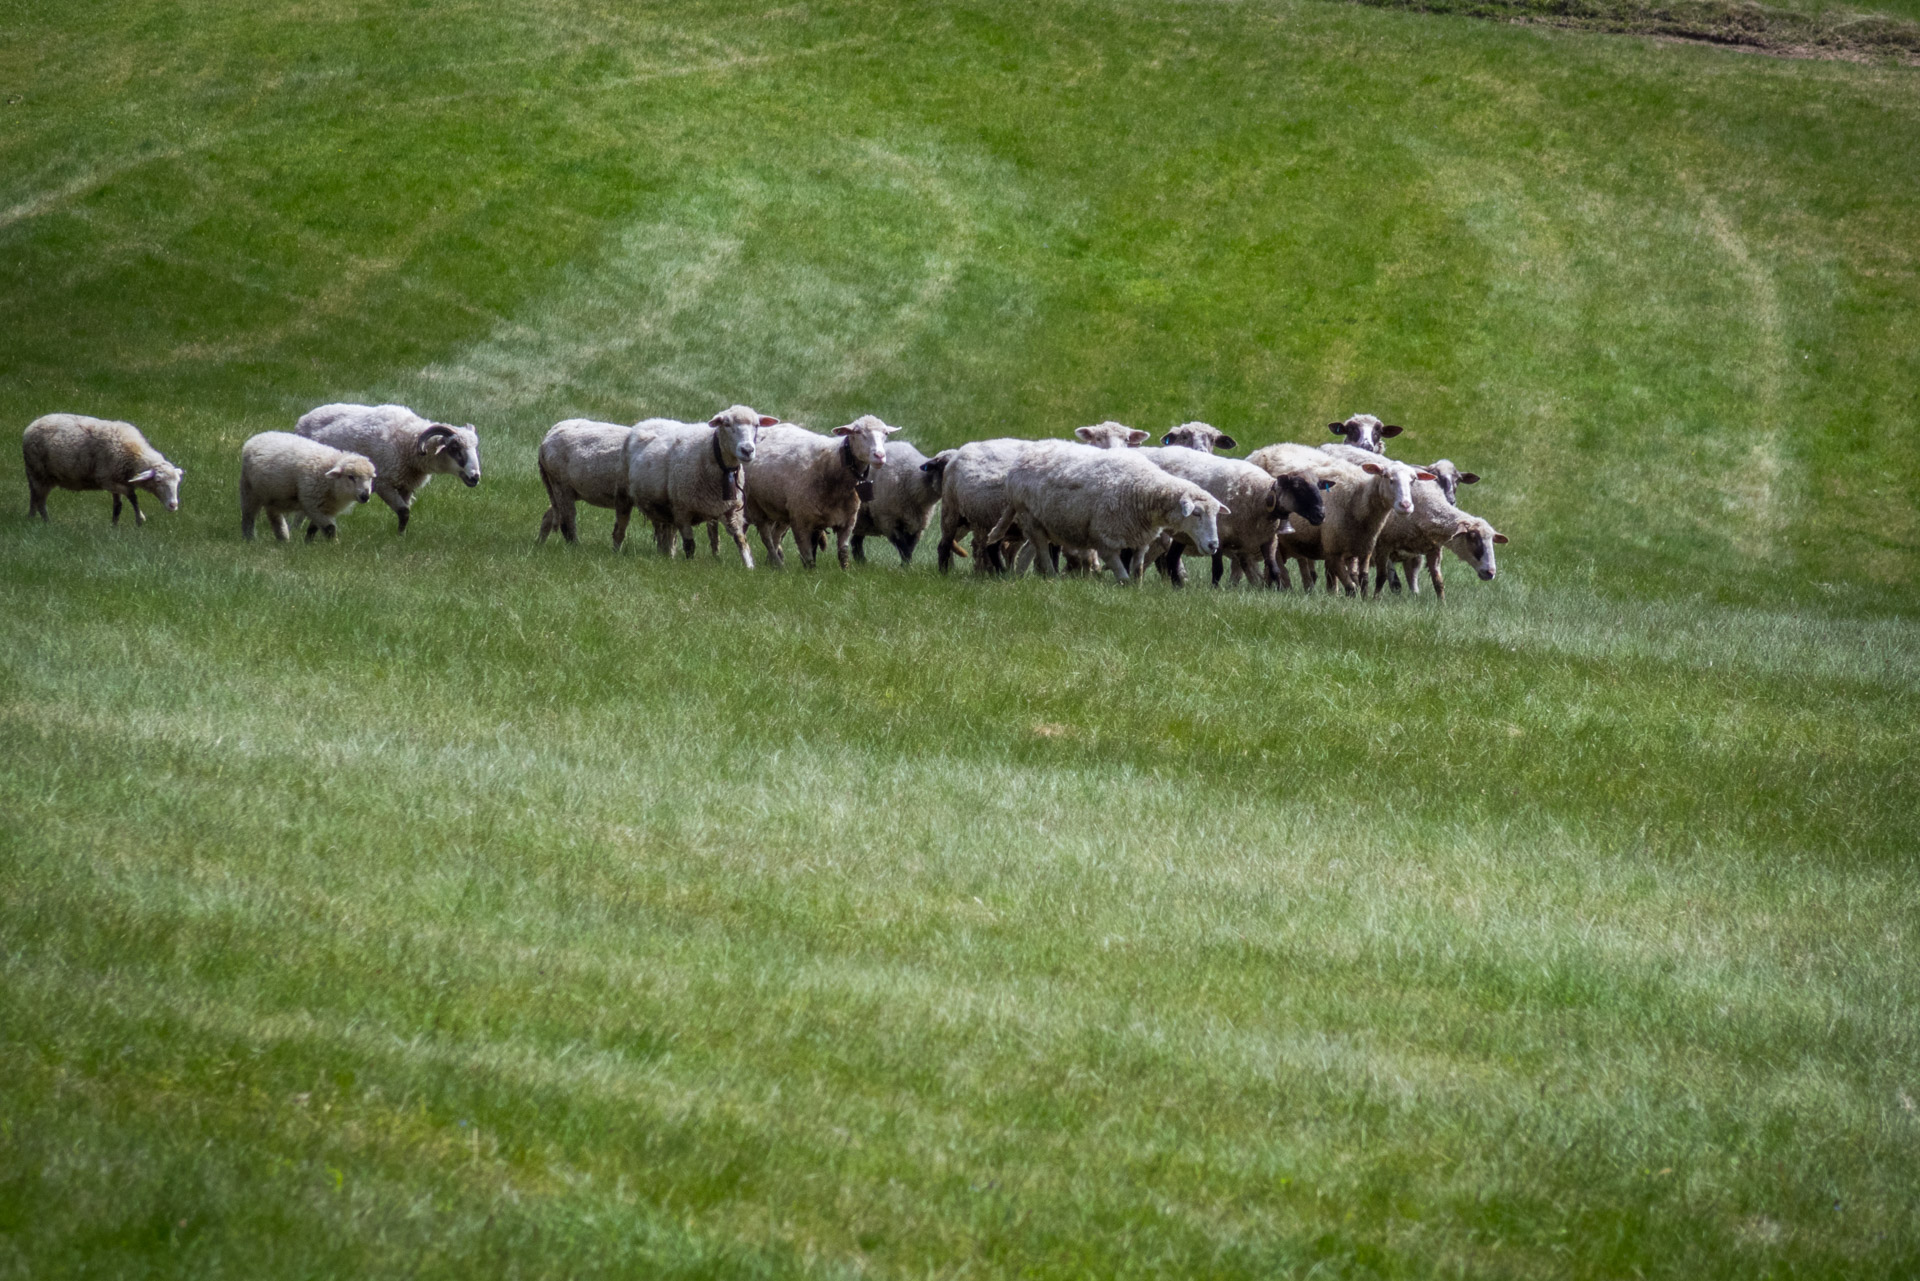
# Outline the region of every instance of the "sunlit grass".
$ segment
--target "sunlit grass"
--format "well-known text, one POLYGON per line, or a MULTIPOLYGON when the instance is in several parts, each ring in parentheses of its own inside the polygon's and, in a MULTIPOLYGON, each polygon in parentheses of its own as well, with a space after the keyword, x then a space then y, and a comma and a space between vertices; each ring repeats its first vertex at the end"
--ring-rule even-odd
POLYGON ((1337 5, 1148 5, 469 10, 358 5, 39 8, 0 25, 0 84, 24 86, 0 140, 0 403, 18 424, 54 408, 131 417, 188 472, 180 513, 112 529, 104 496, 55 493, 52 525, 28 524, 17 463, 1 463, 0 668, 0 1275, 53 1275, 1896 1275, 1920 1265, 1920 1054, 1914 1017, 1920 629, 1915 628, 1916 108, 1911 72, 1758 59, 1337 5), (1404 457, 1450 456, 1488 478, 1463 496, 1512 536, 1496 583, 1453 574, 1447 604, 939 576, 928 566, 782 574, 607 548, 608 513, 585 512, 580 547, 538 546, 534 442, 558 417, 701 413, 738 399, 824 428, 871 410, 928 450, 988 434, 1205 418, 1257 445, 1366 407, 1408 424, 1404 457), (404 540, 375 506, 348 515, 336 546, 241 544, 233 486, 239 441, 328 399, 390 396, 482 429, 487 480, 426 490, 404 540))

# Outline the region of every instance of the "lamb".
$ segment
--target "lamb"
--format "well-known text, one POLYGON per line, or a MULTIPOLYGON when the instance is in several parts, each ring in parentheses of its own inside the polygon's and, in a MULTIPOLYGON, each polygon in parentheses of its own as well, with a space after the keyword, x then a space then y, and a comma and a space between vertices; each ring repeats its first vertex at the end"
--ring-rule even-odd
POLYGON ((1237 443, 1234 438, 1203 422, 1187 422, 1170 430, 1162 438, 1162 445, 1188 448, 1206 453, 1237 448, 1237 443))
POLYGON ((132 503, 137 528, 147 520, 138 503, 137 490, 145 489, 159 499, 170 512, 178 509, 178 487, 184 473, 153 448, 139 430, 130 423, 57 412, 34 420, 23 432, 22 451, 30 498, 29 514, 50 522, 45 499, 54 487, 77 491, 105 490, 112 495, 112 523, 117 525, 125 499, 132 503))
POLYGON ((568 543, 577 543, 576 502, 615 510, 612 544, 616 551, 622 546, 633 503, 627 489, 630 440, 635 429, 629 426, 584 419, 568 419, 554 425, 544 437, 538 451, 538 469, 550 504, 541 521, 538 539, 542 544, 556 528, 568 543))
POLYGON ((405 406, 390 404, 375 406, 340 403, 320 406, 299 418, 295 433, 342 450, 360 453, 373 461, 376 469, 375 491, 397 515, 399 533, 405 534, 415 496, 438 474, 457 474, 468 488, 476 487, 482 478, 478 436, 472 425, 457 426, 429 421, 405 406))
POLYGON ((734 405, 699 426, 667 419, 648 419, 634 426, 628 448, 627 497, 653 524, 658 548, 664 556, 672 557, 676 531, 688 560, 694 556, 694 526, 704 522, 726 525, 747 568, 754 568, 743 521, 743 471, 756 455, 759 433, 780 421, 743 405, 734 405))
POLYGON ((900 554, 902 566, 910 565, 915 548, 929 523, 933 508, 940 499, 944 471, 956 451, 948 450, 928 459, 908 442, 894 442, 888 446, 889 463, 874 476, 874 500, 862 503, 853 532, 851 547, 854 560, 864 562, 864 539, 874 534, 886 538, 900 554))
MULTIPOLYGON (((966 555, 956 545, 956 540, 970 530, 974 534, 975 572, 999 572, 1007 570, 1006 547, 983 544, 982 534, 995 526, 1007 507, 1003 488, 1007 471, 1026 457, 1029 446, 1056 447, 1069 443, 1057 440, 1037 441, 1008 438, 998 438, 966 444, 955 451, 944 472, 941 496, 941 536, 937 548, 938 567, 944 574, 950 567, 953 554, 966 555)), ((1110 421, 1075 429, 1075 438, 1083 444, 1109 449, 1125 449, 1148 439, 1148 433, 1110 421)))
POLYGON ((745 480, 745 519, 757 528, 774 566, 785 566, 781 541, 791 528, 804 566, 811 569, 828 529, 836 534, 838 560, 843 570, 850 568, 850 541, 862 502, 874 497, 872 469, 886 465, 886 437, 900 430, 868 414, 826 436, 786 422, 767 429, 760 439, 753 466, 747 468, 745 480))
POLYGON ((371 497, 376 483, 376 468, 371 459, 291 433, 267 432, 254 435, 242 446, 239 490, 242 536, 251 541, 257 514, 265 512, 277 540, 286 542, 290 538, 286 514, 300 511, 307 521, 307 542, 323 531, 329 540, 337 536, 336 516, 371 497))
POLYGON ((1400 435, 1404 429, 1400 426, 1383 424, 1380 419, 1370 414, 1361 413, 1353 416, 1343 422, 1329 423, 1329 430, 1332 434, 1342 436, 1346 444, 1375 454, 1384 454, 1382 440, 1400 435))
POLYGON ((1131 450, 1116 451, 1060 442, 1054 449, 1033 450, 1008 471, 1003 485, 1008 507, 987 535, 988 544, 998 543, 1018 524, 1041 572, 1054 572, 1048 544, 1095 552, 1111 565, 1118 583, 1138 582, 1136 570, 1144 568, 1149 549, 1163 531, 1171 530, 1208 556, 1220 550, 1218 520, 1231 510, 1198 485, 1167 472, 1131 450))
MULTIPOLYGON (((1173 475, 1194 482, 1230 508, 1233 515, 1219 524, 1219 548, 1213 555, 1213 583, 1218 586, 1229 560, 1233 563, 1233 583, 1244 577, 1251 582, 1262 577, 1271 546, 1279 534, 1290 531, 1290 518, 1295 515, 1317 527, 1324 518, 1323 482, 1294 471, 1276 475, 1250 463, 1215 457, 1189 446, 1141 449, 1138 453, 1173 475)), ((1185 581, 1180 561, 1185 545, 1165 537, 1154 549, 1156 562, 1175 585, 1185 581)))

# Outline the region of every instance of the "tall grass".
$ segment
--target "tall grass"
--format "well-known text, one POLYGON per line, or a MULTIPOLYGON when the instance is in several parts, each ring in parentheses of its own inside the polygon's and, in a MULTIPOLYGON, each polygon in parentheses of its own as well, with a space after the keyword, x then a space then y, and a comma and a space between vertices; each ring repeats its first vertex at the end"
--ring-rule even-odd
POLYGON ((779 10, 101 5, 10 10, 0 30, 0 327, 0 403, 17 423, 56 408, 134 418, 188 472, 180 513, 112 529, 103 496, 55 494, 51 526, 27 523, 17 463, 0 461, 0 838, 0 1275, 1895 1275, 1920 1267, 1914 892, 1920 632, 1915 626, 1916 82, 1899 69, 1787 62, 1330 5, 831 5, 779 10), (1252 445, 1368 408, 1409 425, 1404 457, 1450 456, 1488 477, 1465 497, 1513 537, 1496 584, 1457 579, 1446 606, 898 572, 763 572, 608 549, 605 513, 586 513, 581 547, 537 546, 533 444, 557 417, 704 413, 737 399, 823 427, 872 410, 928 449, 988 434, 1206 418, 1252 445), (240 544, 232 489, 238 442, 327 399, 392 397, 483 430, 486 481, 427 489, 404 540, 375 506, 347 517, 337 546, 240 544))

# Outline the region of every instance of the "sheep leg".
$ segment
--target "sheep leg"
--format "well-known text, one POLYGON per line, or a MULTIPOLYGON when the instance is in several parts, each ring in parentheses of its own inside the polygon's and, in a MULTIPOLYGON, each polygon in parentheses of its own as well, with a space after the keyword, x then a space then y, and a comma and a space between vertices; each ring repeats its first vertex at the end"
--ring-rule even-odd
POLYGON ((275 535, 276 541, 285 542, 290 541, 291 533, 288 520, 285 514, 280 512, 269 512, 269 523, 275 535))
POLYGON ((397 533, 404 534, 410 518, 410 509, 413 496, 411 492, 401 487, 380 484, 376 483, 375 491, 388 506, 395 512, 397 519, 397 533))
POLYGON ((851 566, 850 546, 852 535, 852 524, 839 527, 835 530, 837 556, 840 566, 843 570, 849 570, 851 566))
POLYGON ((1440 549, 1436 550, 1429 554, 1427 565, 1429 574, 1437 601, 1444 601, 1444 584, 1440 566, 1440 549))
POLYGON ((136 527, 144 525, 146 518, 139 505, 137 491, 129 490, 128 499, 134 513, 136 527))
POLYGON ((1125 585, 1139 581, 1138 576, 1131 572, 1131 567, 1136 565, 1144 569, 1147 549, 1140 549, 1137 555, 1132 548, 1115 548, 1107 546, 1096 546, 1092 550, 1110 564, 1117 583, 1125 585))
POLYGON ((850 545, 853 559, 861 564, 865 564, 864 546, 865 534, 853 536, 850 545))
POLYGON ((543 545, 548 536, 557 526, 557 514, 551 504, 542 515, 537 541, 543 545))
POLYGON ((1183 560, 1184 550, 1181 544, 1175 541, 1155 563, 1165 578, 1176 587, 1183 586, 1185 575, 1183 560))
POLYGON ((695 558, 697 547, 693 523, 689 523, 679 530, 684 557, 690 561, 695 558))
POLYGON ((919 534, 894 536, 889 540, 901 557, 902 567, 910 566, 920 536, 919 534))
POLYGON ((49 522, 46 501, 52 485, 42 485, 37 478, 29 475, 30 502, 28 518, 38 514, 44 522, 49 522))
POLYGON ((616 495, 614 503, 615 519, 612 534, 612 545, 615 551, 622 549, 627 528, 633 509, 632 499, 616 495))
POLYGON ((241 524, 243 539, 249 541, 253 540, 258 509, 244 481, 241 487, 241 524))
POLYGON ((112 524, 117 526, 122 512, 123 500, 120 494, 116 492, 112 494, 112 524))
POLYGON ((707 529, 711 554, 717 559, 720 554, 720 522, 716 520, 708 520, 707 529))
POLYGON ((754 562, 746 537, 744 521, 737 509, 730 514, 726 523, 728 531, 738 550, 746 569, 754 569, 754 562))
POLYGON ((784 568, 784 549, 782 545, 786 529, 776 523, 769 521, 757 525, 758 532, 768 555, 769 563, 776 568, 784 568))
MULTIPOLYGON (((1384 562, 1374 567, 1373 595, 1377 597, 1382 594, 1389 576, 1394 571, 1389 563, 1384 562)), ((1401 589, 1396 575, 1393 579, 1393 591, 1397 593, 1401 589)))
POLYGON ((815 539, 815 532, 812 528, 795 525, 792 529, 796 546, 799 552, 803 568, 810 570, 814 568, 817 554, 817 545, 815 539))

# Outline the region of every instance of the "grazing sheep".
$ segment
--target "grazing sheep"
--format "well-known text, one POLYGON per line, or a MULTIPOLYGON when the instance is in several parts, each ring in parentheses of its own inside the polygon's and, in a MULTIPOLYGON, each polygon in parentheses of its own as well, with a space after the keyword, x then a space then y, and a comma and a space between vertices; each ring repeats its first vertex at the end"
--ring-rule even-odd
POLYGON ((478 436, 472 425, 457 426, 429 421, 406 407, 393 404, 374 406, 340 403, 318 407, 299 418, 295 433, 333 447, 361 454, 372 460, 376 469, 375 493, 396 513, 399 533, 406 532, 415 495, 437 474, 458 475, 468 488, 477 486, 482 478, 478 436))
MULTIPOLYGON (((1477 474, 1461 472, 1450 460, 1444 458, 1428 465, 1423 469, 1434 474, 1435 480, 1449 504, 1457 504, 1458 487, 1463 484, 1475 484, 1481 479, 1477 474)), ((1400 591, 1399 570, 1407 558, 1401 557, 1380 562, 1380 568, 1385 572, 1387 585, 1394 591, 1400 591)), ((1413 573, 1409 568, 1408 579, 1411 589, 1417 593, 1418 589, 1413 580, 1413 573)), ((1375 590, 1377 595, 1381 586, 1376 579, 1375 590)), ((1434 560, 1436 567, 1438 558, 1436 553, 1434 560)), ((1416 490, 1416 503, 1420 500, 1416 490)))
POLYGON ((896 441, 888 445, 888 463, 874 475, 872 501, 862 503, 854 528, 850 549, 855 560, 864 562, 864 539, 871 534, 886 538, 899 553, 903 567, 910 564, 915 549, 940 498, 944 471, 955 451, 945 451, 929 460, 908 442, 896 441))
POLYGON ((336 516, 371 497, 376 481, 376 467, 370 459, 292 433, 264 431, 243 443, 239 489, 242 536, 251 541, 257 514, 265 512, 277 540, 286 542, 290 536, 286 516, 297 511, 307 520, 307 542, 323 531, 328 540, 337 537, 336 516))
POLYGON ((745 479, 745 518, 757 528, 773 565, 785 566, 781 541, 791 528, 804 566, 811 570, 827 529, 836 534, 838 559, 843 570, 850 567, 850 541, 862 502, 874 497, 872 469, 886 465, 886 437, 899 430, 868 414, 826 436, 794 424, 782 423, 765 430, 745 479))
POLYGON ((1207 453, 1238 448, 1235 439, 1204 422, 1195 421, 1183 424, 1168 431, 1161 440, 1164 446, 1182 447, 1207 453))
POLYGON ((137 527, 146 521, 138 503, 137 490, 146 489, 173 511, 178 509, 178 488, 185 471, 173 465, 149 444, 141 432, 130 423, 71 414, 49 414, 34 420, 23 433, 22 448, 30 499, 29 513, 50 522, 45 499, 54 487, 77 491, 105 490, 112 495, 112 523, 118 524, 124 499, 132 503, 137 527))
MULTIPOLYGON (((1265 564, 1276 536, 1290 531, 1290 518, 1295 515, 1315 527, 1324 519, 1324 492, 1314 478, 1293 472, 1275 475, 1251 463, 1216 457, 1190 446, 1141 449, 1138 453, 1173 475, 1197 484, 1225 504, 1233 514, 1219 523, 1219 548, 1213 555, 1213 583, 1218 586, 1228 562, 1232 562, 1234 584, 1244 577, 1251 582, 1265 577, 1265 564)), ((1185 582, 1180 559, 1187 545, 1165 537, 1154 549, 1154 559, 1173 583, 1185 582)))
POLYGON ((549 497, 549 506, 542 518, 538 539, 542 544, 556 528, 570 544, 577 542, 576 502, 615 510, 612 544, 616 550, 622 546, 633 503, 627 490, 630 441, 635 429, 629 426, 584 419, 568 419, 553 425, 538 450, 538 470, 549 497))
POLYGON ((1417 569, 1424 560, 1437 598, 1444 599, 1444 584, 1439 568, 1442 550, 1451 547, 1459 557, 1472 565, 1483 580, 1491 580, 1497 571, 1492 547, 1509 541, 1485 521, 1459 509, 1445 495, 1443 485, 1437 480, 1432 483, 1419 483, 1413 487, 1414 510, 1410 513, 1394 512, 1383 527, 1376 544, 1375 595, 1390 581, 1394 590, 1399 590, 1397 576, 1390 576, 1389 567, 1404 568, 1411 592, 1418 594, 1417 569))
POLYGON ((1219 550, 1218 519, 1232 512, 1201 486, 1173 475, 1131 450, 1113 450, 1060 442, 1052 449, 1032 450, 1008 471, 1003 485, 1008 507, 987 535, 988 544, 999 542, 1017 524, 1023 532, 1040 573, 1055 572, 1050 546, 1095 552, 1111 566, 1118 582, 1137 581, 1150 548, 1163 531, 1171 531, 1208 556, 1219 550))
POLYGON ((1385 425, 1375 415, 1358 413, 1343 422, 1329 423, 1329 430, 1332 434, 1342 436, 1348 445, 1377 454, 1384 454, 1382 440, 1400 435, 1404 429, 1396 425, 1385 425))
MULTIPOLYGON (((1030 446, 1049 448, 1067 445, 1066 441, 999 438, 968 443, 955 451, 944 472, 941 496, 941 537, 936 549, 940 571, 948 571, 953 554, 965 555, 955 541, 970 530, 974 535, 975 572, 1004 572, 1009 566, 1006 547, 999 543, 984 546, 982 535, 995 526, 1006 509, 1003 485, 1007 471, 1025 457, 1030 446)), ((1146 432, 1110 421, 1075 429, 1074 437, 1083 444, 1106 449, 1126 449, 1149 438, 1146 432)), ((1014 538, 1020 535, 1017 526, 1010 529, 1014 538)))
POLYGON ((689 560, 694 556, 694 526, 707 521, 716 531, 712 540, 717 554, 717 527, 724 523, 748 569, 754 567, 743 521, 743 470, 755 458, 759 433, 780 421, 741 404, 733 406, 700 425, 665 419, 647 419, 634 427, 628 456, 627 495, 652 523, 660 553, 672 557, 676 532, 689 560))

